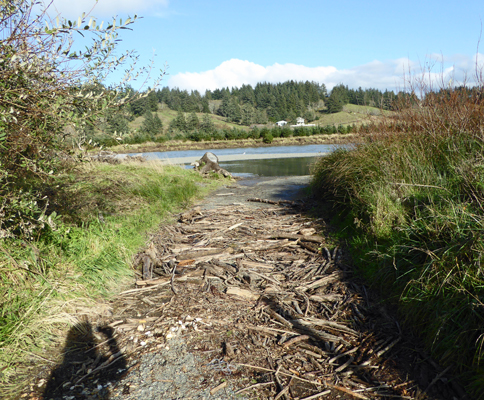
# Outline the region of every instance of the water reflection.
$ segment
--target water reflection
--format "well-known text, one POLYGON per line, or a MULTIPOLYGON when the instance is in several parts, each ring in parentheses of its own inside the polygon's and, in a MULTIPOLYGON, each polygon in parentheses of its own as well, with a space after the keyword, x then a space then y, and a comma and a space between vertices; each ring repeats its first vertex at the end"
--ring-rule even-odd
POLYGON ((188 150, 161 152, 133 153, 128 154, 131 156, 142 156, 148 159, 166 159, 195 158, 199 159, 207 152, 212 152, 218 156, 234 156, 235 160, 237 155, 259 155, 288 154, 329 153, 340 147, 346 147, 349 145, 312 144, 314 145, 277 146, 264 147, 242 148, 212 149, 198 150, 188 150))
POLYGON ((336 145, 318 144, 311 145, 279 146, 244 148, 189 150, 162 152, 134 153, 128 155, 135 156, 142 156, 148 159, 161 159, 174 164, 183 165, 187 168, 191 168, 190 163, 198 160, 207 152, 213 152, 219 159, 220 166, 236 176, 248 178, 253 177, 292 176, 302 176, 310 174, 310 166, 318 157, 331 152, 339 148, 352 148, 351 144, 336 145))
POLYGON ((243 177, 262 176, 300 176, 309 175, 310 171, 310 165, 316 161, 317 157, 299 157, 297 158, 269 159, 234 161, 220 162, 220 166, 236 176, 243 177))

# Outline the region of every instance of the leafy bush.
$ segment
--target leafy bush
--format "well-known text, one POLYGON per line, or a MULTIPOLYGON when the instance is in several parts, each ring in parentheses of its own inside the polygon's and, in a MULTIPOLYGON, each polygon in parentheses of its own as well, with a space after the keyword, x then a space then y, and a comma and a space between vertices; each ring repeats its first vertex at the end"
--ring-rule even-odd
POLYGON ((271 133, 270 132, 266 133, 263 137, 263 143, 269 144, 272 143, 274 138, 273 137, 271 133))
POLYGON ((1 37, 0 48, 0 156, 0 196, 3 200, 1 211, 10 217, 2 220, 0 229, 7 234, 19 233, 18 227, 30 225, 25 231, 28 236, 34 234, 33 227, 43 224, 33 224, 31 210, 25 204, 37 203, 45 215, 49 214, 49 192, 42 189, 51 183, 53 176, 68 166, 68 160, 73 161, 65 138, 70 136, 80 149, 85 142, 86 133, 83 128, 87 122, 105 114, 108 108, 126 102, 128 98, 123 93, 124 84, 108 89, 99 84, 107 74, 133 55, 129 52, 118 58, 114 57, 117 41, 117 31, 131 25, 135 19, 113 23, 105 28, 96 25, 95 20, 82 17, 76 23, 62 19, 51 25, 45 9, 34 0, 20 0, 11 2, 3 2, 0 14, 1 37), (92 44, 83 51, 74 51, 73 35, 79 33, 92 37, 92 44), (25 202, 26 192, 33 203, 25 202))

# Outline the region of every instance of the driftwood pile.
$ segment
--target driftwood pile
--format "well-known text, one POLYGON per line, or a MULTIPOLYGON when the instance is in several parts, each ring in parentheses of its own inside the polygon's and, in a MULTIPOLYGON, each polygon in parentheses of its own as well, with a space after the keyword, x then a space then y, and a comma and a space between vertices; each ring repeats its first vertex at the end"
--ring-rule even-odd
MULTIPOLYGON (((179 334, 188 342, 192 350, 205 358, 205 374, 219 376, 222 381, 229 379, 239 387, 238 392, 252 398, 295 399, 338 398, 346 399, 395 398, 411 399, 420 397, 422 389, 397 370, 392 359, 395 346, 402 339, 394 320, 380 321, 381 327, 369 320, 369 305, 363 288, 347 281, 348 272, 342 252, 336 247, 330 250, 314 227, 323 221, 310 220, 297 212, 290 204, 250 208, 241 203, 212 210, 195 209, 181 215, 178 224, 164 227, 153 239, 152 244, 135 260, 142 270, 136 288, 124 293, 125 303, 120 305, 124 317, 131 312, 131 317, 116 322, 118 330, 138 331, 142 345, 158 348, 179 334), (145 309, 141 311, 129 299, 144 303, 145 309), (385 324, 393 326, 385 330, 385 324)), ((444 375, 439 373, 423 390, 428 392, 444 375)), ((216 385, 214 393, 221 388, 216 385)))

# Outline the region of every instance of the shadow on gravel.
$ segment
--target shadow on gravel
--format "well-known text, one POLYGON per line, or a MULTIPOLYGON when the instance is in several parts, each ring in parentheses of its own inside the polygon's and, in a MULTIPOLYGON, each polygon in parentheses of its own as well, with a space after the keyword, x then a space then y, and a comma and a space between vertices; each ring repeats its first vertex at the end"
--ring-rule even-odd
POLYGON ((126 359, 122 354, 114 337, 114 329, 107 326, 96 327, 96 335, 90 322, 82 322, 74 326, 69 330, 63 352, 63 362, 52 371, 43 394, 43 399, 62 399, 66 398, 79 399, 109 399, 109 388, 111 384, 119 380, 126 369, 126 359))

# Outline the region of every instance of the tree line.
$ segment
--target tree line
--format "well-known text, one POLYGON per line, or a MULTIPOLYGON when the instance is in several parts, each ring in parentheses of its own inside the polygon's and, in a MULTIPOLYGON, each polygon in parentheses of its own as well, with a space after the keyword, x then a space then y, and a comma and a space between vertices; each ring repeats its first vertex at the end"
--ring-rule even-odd
MULTIPOLYGON (((225 121, 242 126, 262 125, 283 120, 293 124, 299 116, 309 122, 317 121, 323 113, 334 113, 342 111, 346 104, 364 105, 389 110, 393 109, 395 100, 399 95, 387 90, 383 92, 377 89, 350 89, 347 85, 339 84, 329 91, 324 83, 291 80, 283 83, 257 83, 254 88, 250 84, 237 87, 207 90, 202 94, 196 90, 190 91, 166 87, 137 94, 131 87, 126 89, 130 95, 136 94, 141 95, 139 99, 116 110, 111 110, 101 119, 99 127, 107 136, 97 141, 107 145, 113 145, 118 142, 129 143, 140 143, 148 141, 162 141, 168 138, 175 139, 190 137, 210 137, 215 138, 227 136, 216 130, 212 119, 208 115, 212 114, 224 117, 225 121), (156 112, 161 105, 178 112, 176 118, 172 120, 168 126, 164 126, 156 112), (129 123, 138 117, 143 117, 142 126, 135 132, 130 132, 129 123), (200 117, 200 112, 207 116, 200 117)), ((88 133, 94 134, 94 127, 87 127, 88 133)))
POLYGON ((396 96, 393 91, 382 91, 378 89, 351 89, 342 84, 335 86, 329 93, 324 83, 306 81, 298 82, 292 80, 282 83, 259 83, 254 87, 245 84, 240 87, 225 88, 205 91, 203 95, 197 90, 190 91, 165 87, 152 93, 146 98, 141 99, 130 106, 134 115, 141 115, 148 109, 154 110, 156 103, 164 103, 169 109, 186 113, 214 113, 224 117, 229 121, 243 125, 261 124, 283 120, 294 122, 298 116, 310 122, 316 120, 318 116, 317 112, 326 106, 327 112, 331 113, 340 112, 345 104, 365 105, 390 110, 396 96))

